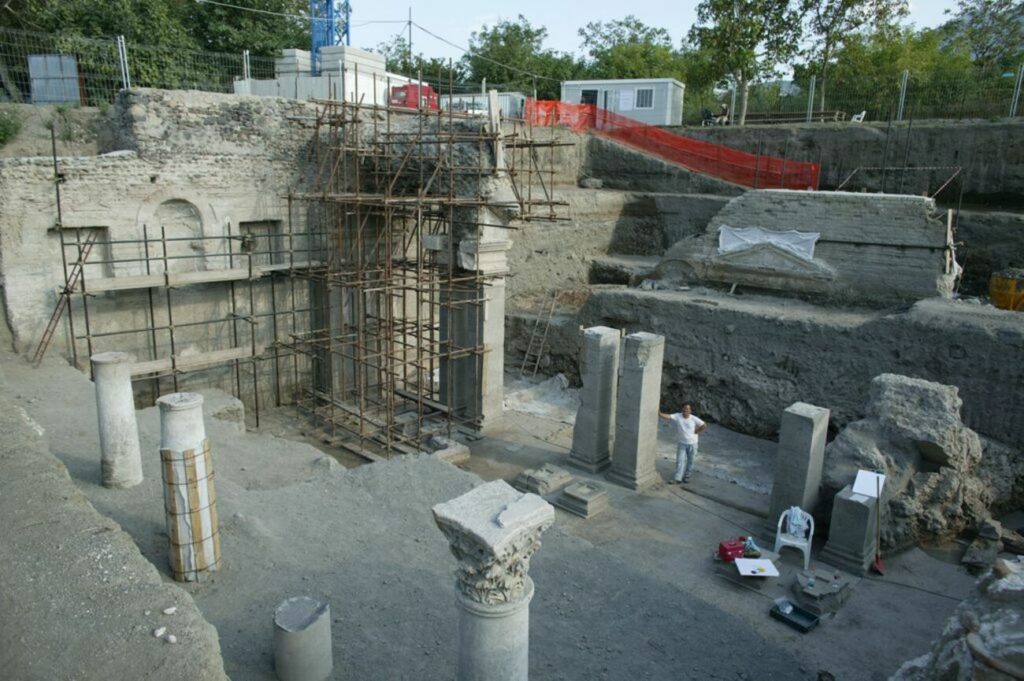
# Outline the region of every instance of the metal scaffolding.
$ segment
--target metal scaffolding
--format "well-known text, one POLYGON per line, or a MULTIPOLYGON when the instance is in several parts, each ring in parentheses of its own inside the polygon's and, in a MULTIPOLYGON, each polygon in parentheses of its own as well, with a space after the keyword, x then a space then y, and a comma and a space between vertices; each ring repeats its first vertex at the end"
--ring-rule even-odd
MULTIPOLYGON (((66 278, 55 317, 67 306, 70 351, 77 367, 81 351, 126 350, 140 358, 131 371, 144 404, 165 392, 213 385, 230 388, 254 413, 258 427, 261 405, 296 405, 313 418, 322 440, 372 460, 423 450, 429 436, 480 423, 485 310, 492 281, 506 272, 486 269, 463 253, 465 242, 481 243, 485 231, 509 229, 511 220, 558 219, 554 194, 556 147, 563 146, 552 129, 535 129, 528 123, 439 111, 363 105, 357 91, 348 101, 318 101, 308 170, 302 185, 281 198, 283 219, 273 230, 255 233, 238 224, 219 236, 169 234, 164 225, 142 226, 141 238, 119 239, 57 224, 66 278), (194 314, 200 296, 213 313, 194 314)), ((60 176, 54 153, 58 211, 60 176)))

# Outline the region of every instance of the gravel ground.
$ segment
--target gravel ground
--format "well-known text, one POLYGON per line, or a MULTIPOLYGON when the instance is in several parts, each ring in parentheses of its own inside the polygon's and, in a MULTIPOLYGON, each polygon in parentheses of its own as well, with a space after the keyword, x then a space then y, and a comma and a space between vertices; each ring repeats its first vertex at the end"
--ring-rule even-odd
MULTIPOLYGON (((272 680, 272 611, 286 597, 306 594, 326 598, 332 606, 336 679, 441 679, 454 677, 457 615, 453 597, 454 558, 432 520, 429 508, 495 476, 509 478, 532 462, 562 461, 572 426, 530 415, 510 414, 505 427, 474 443, 473 474, 423 456, 347 469, 310 446, 265 435, 239 433, 237 424, 207 417, 216 470, 225 569, 211 582, 188 587, 202 613, 219 631, 227 673, 234 679, 272 680)), ((659 486, 643 496, 608 485, 613 509, 589 522, 560 512, 530 570, 538 588, 531 612, 531 673, 535 679, 814 679, 821 668, 845 679, 885 679, 902 661, 924 652, 972 581, 957 568, 914 551, 892 559, 887 582, 863 582, 841 613, 805 637, 767 618, 768 606, 785 590, 772 584, 757 596, 715 576, 710 554, 719 539, 759 528, 762 519, 681 489, 659 486), (897 587, 895 581, 928 588, 940 595, 897 587)), ((132 490, 114 491, 99 487, 98 447, 91 382, 54 360, 39 370, 12 364, 7 373, 15 398, 46 430, 51 447, 98 510, 120 523, 166 578, 167 568, 158 465, 158 415, 154 408, 138 412, 146 481, 132 490)), ((672 463, 661 459, 658 469, 665 473, 672 463)))

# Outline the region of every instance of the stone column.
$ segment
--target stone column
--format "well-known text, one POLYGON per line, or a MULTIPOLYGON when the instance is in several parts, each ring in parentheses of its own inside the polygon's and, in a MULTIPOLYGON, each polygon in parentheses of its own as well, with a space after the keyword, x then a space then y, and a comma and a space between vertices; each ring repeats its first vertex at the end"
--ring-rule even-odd
POLYGON ((280 681, 322 681, 329 676, 333 668, 330 604, 309 597, 294 597, 286 600, 279 605, 274 614, 274 663, 276 675, 280 681))
POLYGON ((529 605, 534 593, 533 583, 527 574, 531 557, 540 547, 540 535, 554 522, 554 509, 538 495, 519 493, 501 479, 480 486, 461 496, 432 508, 435 521, 450 543, 450 549, 458 561, 456 588, 456 602, 459 608, 459 646, 457 672, 457 681, 524 681, 528 680, 529 652, 529 605))
POLYGON ((665 337, 645 332, 626 335, 622 372, 616 406, 615 437, 611 470, 607 474, 608 480, 635 490, 641 490, 653 484, 657 479, 655 468, 659 403, 665 337))
POLYGON ((780 427, 779 442, 776 456, 773 488, 767 524, 773 536, 780 516, 788 507, 797 506, 812 514, 818 505, 828 424, 830 413, 827 409, 797 401, 783 412, 780 427))
POLYGON ((172 575, 177 581, 200 581, 210 572, 218 571, 221 557, 211 449, 206 438, 202 412, 203 396, 193 393, 174 393, 160 397, 157 401, 161 417, 161 457, 167 530, 170 544, 169 559, 172 575))
POLYGON ((139 484, 143 479, 140 448, 135 412, 130 370, 133 358, 124 352, 105 352, 91 356, 92 371, 96 395, 96 403, 101 454, 102 483, 105 487, 126 488, 139 484))
POLYGON ((852 485, 848 485, 834 497, 828 540, 820 557, 822 561, 856 575, 866 574, 876 552, 876 516, 878 512, 878 498, 853 493, 852 485))
POLYGON ((580 404, 573 431, 573 443, 569 458, 570 463, 592 473, 602 471, 611 465, 611 444, 614 438, 616 401, 620 342, 620 331, 609 327, 597 326, 584 330, 580 358, 580 368, 583 386, 580 392, 580 404))

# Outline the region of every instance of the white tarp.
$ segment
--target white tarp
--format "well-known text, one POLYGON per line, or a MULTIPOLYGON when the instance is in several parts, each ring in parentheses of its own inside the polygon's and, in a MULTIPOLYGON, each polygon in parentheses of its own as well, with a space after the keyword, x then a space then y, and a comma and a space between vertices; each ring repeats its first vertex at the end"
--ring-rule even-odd
POLYGON ((802 232, 794 230, 786 231, 770 231, 759 227, 743 228, 734 228, 723 224, 720 229, 719 240, 719 254, 723 254, 747 249, 762 243, 770 243, 785 249, 806 260, 813 260, 815 244, 820 237, 820 233, 814 232, 802 232))

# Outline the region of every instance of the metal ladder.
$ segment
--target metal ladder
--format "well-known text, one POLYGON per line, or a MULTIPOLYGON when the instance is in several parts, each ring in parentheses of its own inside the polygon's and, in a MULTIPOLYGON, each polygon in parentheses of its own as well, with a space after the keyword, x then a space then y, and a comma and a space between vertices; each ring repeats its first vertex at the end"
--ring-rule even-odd
POLYGON ((519 373, 520 377, 524 375, 532 356, 533 360, 532 378, 536 376, 546 343, 553 314, 560 296, 560 292, 554 290, 546 314, 542 311, 535 319, 528 344, 519 373), (543 323, 543 330, 540 329, 543 323))
POLYGON ((94 231, 89 234, 79 249, 79 258, 73 265, 64 288, 60 291, 56 305, 38 346, 31 360, 34 367, 38 367, 44 357, 65 309, 70 305, 71 294, 74 292, 80 281, 85 263, 98 236, 98 232, 94 231))

